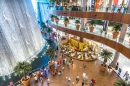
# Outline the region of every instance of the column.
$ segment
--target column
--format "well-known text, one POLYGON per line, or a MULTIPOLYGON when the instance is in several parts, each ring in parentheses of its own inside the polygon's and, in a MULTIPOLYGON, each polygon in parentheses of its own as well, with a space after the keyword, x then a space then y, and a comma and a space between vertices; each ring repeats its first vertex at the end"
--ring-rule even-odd
POLYGON ((83 26, 85 26, 86 18, 81 18, 81 26, 80 31, 84 31, 85 27, 83 26))
MULTIPOLYGON (((81 5, 82 11, 86 11, 87 0, 81 0, 81 5)), ((84 30, 84 26, 86 19, 87 18, 81 18, 81 26, 80 31, 83 31, 84 30)), ((83 38, 81 36, 80 38, 80 42, 83 42, 83 38)))
POLYGON ((128 9, 127 13, 130 13, 130 0, 128 0, 128 4, 126 5, 128 5, 128 9))
POLYGON ((102 32, 104 31, 105 32, 105 36, 106 36, 108 28, 109 21, 105 20, 104 20, 103 24, 103 31, 102 31, 101 30, 101 34, 102 36, 102 32))
MULTIPOLYGON (((119 42, 123 42, 123 41, 125 37, 126 32, 128 27, 128 24, 123 24, 122 27, 119 39, 119 42)), ((112 66, 115 67, 118 61, 120 54, 120 52, 116 51, 114 57, 114 59, 112 63, 112 66)))
POLYGON ((109 0, 109 4, 108 7, 109 5, 108 11, 111 12, 112 6, 112 1, 114 0, 109 0))

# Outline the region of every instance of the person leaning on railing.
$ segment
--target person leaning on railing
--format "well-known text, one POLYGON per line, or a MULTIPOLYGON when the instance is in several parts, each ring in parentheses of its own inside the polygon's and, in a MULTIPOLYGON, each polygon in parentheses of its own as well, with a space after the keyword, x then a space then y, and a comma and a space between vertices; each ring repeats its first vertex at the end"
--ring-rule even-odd
POLYGON ((128 5, 126 4, 124 4, 124 8, 123 13, 127 13, 128 7, 128 5))

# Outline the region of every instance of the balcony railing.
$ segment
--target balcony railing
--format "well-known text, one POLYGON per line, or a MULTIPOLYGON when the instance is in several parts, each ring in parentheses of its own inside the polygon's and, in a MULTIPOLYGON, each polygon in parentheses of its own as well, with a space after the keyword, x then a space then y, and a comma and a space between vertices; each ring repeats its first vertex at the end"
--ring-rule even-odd
POLYGON ((119 7, 118 6, 108 7, 100 7, 96 8, 92 7, 87 7, 73 6, 68 6, 70 7, 62 6, 57 6, 53 7, 55 6, 52 6, 48 7, 48 9, 53 10, 58 10, 71 11, 81 11, 94 12, 105 12, 118 13, 130 13, 129 9, 130 9, 130 8, 127 8, 126 8, 122 6, 119 10, 119 7))
MULTIPOLYGON (((100 29, 99 27, 99 30, 95 30, 94 32, 90 32, 88 28, 88 30, 76 30, 75 26, 71 23, 69 23, 69 24, 66 28, 63 22, 61 22, 57 24, 55 22, 51 22, 50 20, 50 24, 51 23, 58 26, 63 27, 67 29, 75 30, 78 31, 87 33, 96 35, 109 39, 119 43, 123 45, 128 48, 130 48, 130 42, 126 40, 119 38, 119 37, 115 39, 114 40, 113 35, 107 34, 103 33, 105 34, 101 34, 100 29), (72 25, 71 26, 71 24, 72 24, 72 25)), ((96 26, 95 28, 97 28, 96 26)))

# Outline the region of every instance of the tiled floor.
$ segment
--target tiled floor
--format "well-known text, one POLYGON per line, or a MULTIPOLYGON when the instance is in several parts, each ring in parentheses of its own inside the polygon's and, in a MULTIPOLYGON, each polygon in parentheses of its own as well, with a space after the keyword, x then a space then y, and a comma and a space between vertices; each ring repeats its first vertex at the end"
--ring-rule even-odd
MULTIPOLYGON (((87 75, 89 79, 88 78, 88 83, 90 83, 90 81, 92 78, 95 79, 96 83, 95 82, 95 86, 113 86, 114 81, 118 79, 119 78, 117 74, 113 71, 108 71, 104 72, 100 71, 100 67, 99 69, 101 62, 98 60, 91 62, 87 62, 87 64, 86 68, 83 68, 83 63, 82 61, 74 60, 73 68, 71 65, 70 70, 66 65, 64 66, 65 68, 62 72, 63 74, 59 76, 58 75, 54 77, 53 78, 52 74, 49 74, 50 84, 49 86, 68 86, 67 80, 66 77, 70 77, 71 78, 71 82, 70 86, 81 86, 82 81, 83 77, 83 75, 82 77, 83 73, 87 73, 85 74, 87 75), (72 82, 76 82, 76 75, 79 75, 80 79, 79 83, 72 85, 72 82)), ((35 84, 32 76, 30 85, 33 86, 48 86, 46 80, 45 78, 43 83, 38 82, 40 83, 36 84, 35 84)), ((67 60, 70 60, 69 56, 68 58, 67 56, 67 60)), ((88 84, 84 86, 89 86, 89 84, 88 84)), ((59 58, 59 54, 58 52, 58 56, 59 58)), ((60 68, 61 70, 62 65, 60 68)))

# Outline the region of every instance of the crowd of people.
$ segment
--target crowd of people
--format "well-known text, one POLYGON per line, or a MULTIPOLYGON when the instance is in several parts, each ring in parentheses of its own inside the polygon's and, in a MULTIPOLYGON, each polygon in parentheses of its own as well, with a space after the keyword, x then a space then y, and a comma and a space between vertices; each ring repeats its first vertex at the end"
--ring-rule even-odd
MULTIPOLYGON (((45 67, 40 68, 40 70, 33 73, 32 75, 34 79, 34 83, 37 84, 39 82, 43 83, 44 81, 45 79, 48 85, 49 86, 50 82, 49 76, 48 78, 49 73, 53 76, 51 77, 62 76, 62 74, 66 67, 67 68, 69 69, 73 67, 74 61, 72 58, 67 57, 64 53, 60 52, 59 51, 60 55, 59 57, 57 54, 57 57, 55 61, 53 61, 53 66, 50 67, 48 66, 44 68, 45 67)), ((68 85, 73 84, 71 85, 75 86, 73 85, 79 83, 80 79, 79 75, 76 76, 76 81, 72 81, 71 83, 71 79, 70 77, 66 77, 68 84, 68 85)), ((89 84, 87 83, 88 79, 88 77, 84 72, 83 74, 83 78, 81 79, 82 81, 81 85, 84 86, 85 84, 89 84)), ((90 86, 94 86, 95 81, 93 78, 90 83, 89 82, 90 86)), ((86 68, 86 62, 83 62, 83 68, 86 68)), ((57 50, 58 52, 58 47, 57 50)))
POLYGON ((111 9, 111 12, 120 13, 127 13, 128 9, 128 5, 127 4, 123 4, 117 5, 119 4, 113 4, 112 6, 108 6, 110 5, 108 4, 104 6, 104 3, 101 3, 98 8, 94 8, 94 5, 90 6, 83 7, 79 6, 77 6, 73 5, 68 7, 66 6, 56 6, 56 10, 67 10, 78 11, 82 11, 82 10, 86 11, 90 11, 90 12, 95 10, 98 9, 98 11, 103 10, 105 10, 105 12, 108 12, 109 9, 111 9))

